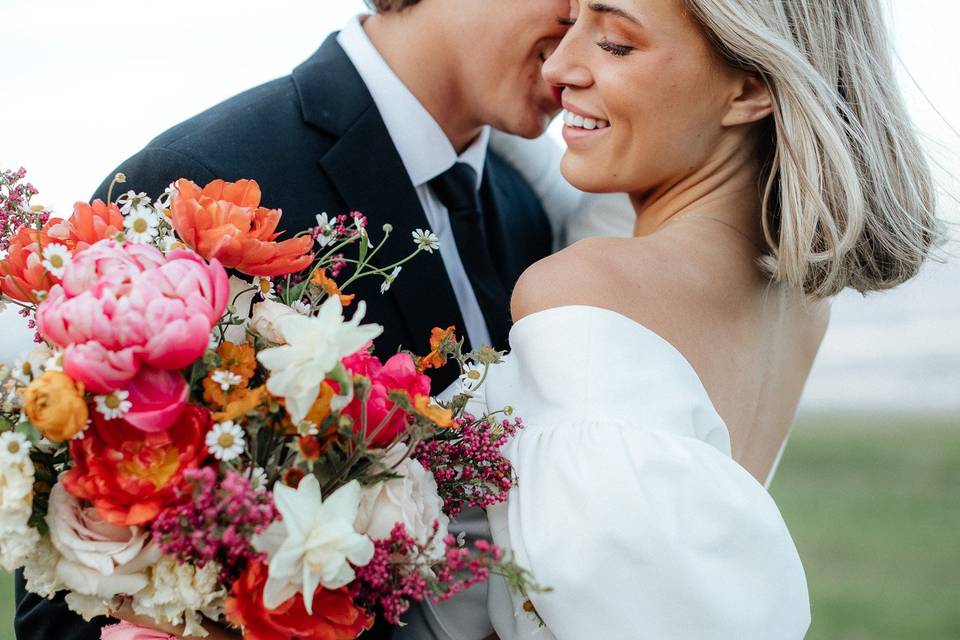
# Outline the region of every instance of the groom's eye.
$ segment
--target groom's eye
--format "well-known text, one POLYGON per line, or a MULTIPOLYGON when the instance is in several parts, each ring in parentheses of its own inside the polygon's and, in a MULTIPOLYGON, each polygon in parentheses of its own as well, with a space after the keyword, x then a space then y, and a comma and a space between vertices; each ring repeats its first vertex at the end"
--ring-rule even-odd
POLYGON ((560 25, 566 27, 571 27, 576 24, 576 20, 571 18, 563 18, 561 17, 557 19, 560 25))

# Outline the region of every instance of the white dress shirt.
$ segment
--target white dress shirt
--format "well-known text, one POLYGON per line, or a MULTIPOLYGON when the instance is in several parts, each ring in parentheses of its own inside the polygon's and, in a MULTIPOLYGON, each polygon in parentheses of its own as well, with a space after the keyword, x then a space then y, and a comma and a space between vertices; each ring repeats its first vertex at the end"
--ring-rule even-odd
POLYGON ((448 211, 428 186, 429 181, 445 172, 458 162, 466 163, 476 171, 478 192, 481 183, 490 134, 489 128, 485 127, 479 136, 463 153, 458 155, 443 130, 422 104, 395 74, 367 36, 361 23, 362 15, 351 19, 336 39, 357 70, 373 98, 413 185, 432 231, 438 236, 441 257, 465 323, 464 329, 474 349, 492 343, 481 309, 460 258, 449 220, 448 211))

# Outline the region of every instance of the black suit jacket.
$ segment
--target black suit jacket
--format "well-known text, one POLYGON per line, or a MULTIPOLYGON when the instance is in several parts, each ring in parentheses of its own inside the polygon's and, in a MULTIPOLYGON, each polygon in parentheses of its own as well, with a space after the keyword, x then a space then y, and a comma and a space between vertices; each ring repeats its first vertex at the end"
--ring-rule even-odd
MULTIPOLYGON (((183 176, 202 185, 213 179, 255 178, 261 186, 264 206, 283 209, 281 227, 290 234, 315 225, 317 213, 339 214, 357 210, 368 216, 375 239, 384 223, 393 224, 394 232, 378 257, 384 266, 400 259, 413 250, 411 231, 429 226, 413 186, 369 92, 334 36, 330 36, 316 53, 287 76, 249 90, 163 133, 117 169, 127 176, 120 190, 144 191, 155 198, 172 181, 183 176)), ((384 332, 375 343, 379 354, 391 354, 401 347, 425 354, 431 327, 455 325, 463 331, 464 323, 440 256, 423 253, 404 267, 403 272, 386 295, 379 294, 380 279, 360 280, 352 291, 367 303, 367 320, 384 325, 384 332)), ((551 252, 552 234, 547 218, 530 186, 509 164, 491 152, 487 157, 482 186, 491 250, 504 282, 512 286, 526 267, 551 252)), ((17 575, 16 635, 21 640, 97 640, 104 620, 86 624, 65 606, 62 596, 49 601, 24 592, 22 574, 17 575)), ((454 371, 439 371, 434 380, 435 388, 441 389, 456 376, 454 371)), ((112 173, 94 195, 104 200, 112 173)), ((389 637, 389 631, 381 628, 370 637, 389 637)))

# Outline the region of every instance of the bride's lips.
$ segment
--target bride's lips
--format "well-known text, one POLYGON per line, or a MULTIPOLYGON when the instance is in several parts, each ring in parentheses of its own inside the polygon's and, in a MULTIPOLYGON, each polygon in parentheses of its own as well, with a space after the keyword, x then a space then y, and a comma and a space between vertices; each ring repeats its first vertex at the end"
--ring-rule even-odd
POLYGON ((591 140, 606 135, 611 127, 610 123, 601 117, 589 113, 576 107, 565 100, 563 102, 564 110, 562 117, 564 121, 563 136, 568 145, 591 140))

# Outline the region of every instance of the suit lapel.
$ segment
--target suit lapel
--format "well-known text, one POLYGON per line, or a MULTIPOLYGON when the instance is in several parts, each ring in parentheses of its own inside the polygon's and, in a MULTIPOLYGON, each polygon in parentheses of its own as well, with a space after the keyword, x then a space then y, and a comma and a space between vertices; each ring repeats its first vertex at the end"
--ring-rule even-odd
MULTIPOLYGON (((381 268, 401 260, 413 251, 412 233, 415 228, 430 228, 419 199, 373 100, 356 70, 332 35, 314 56, 295 70, 294 77, 298 87, 305 121, 340 137, 318 162, 348 207, 367 216, 374 239, 382 238, 382 224, 389 222, 393 227, 391 238, 373 260, 381 268)), ((464 322, 440 255, 423 253, 406 264, 390 291, 415 343, 423 344, 431 327, 454 325, 464 334, 464 322)))

